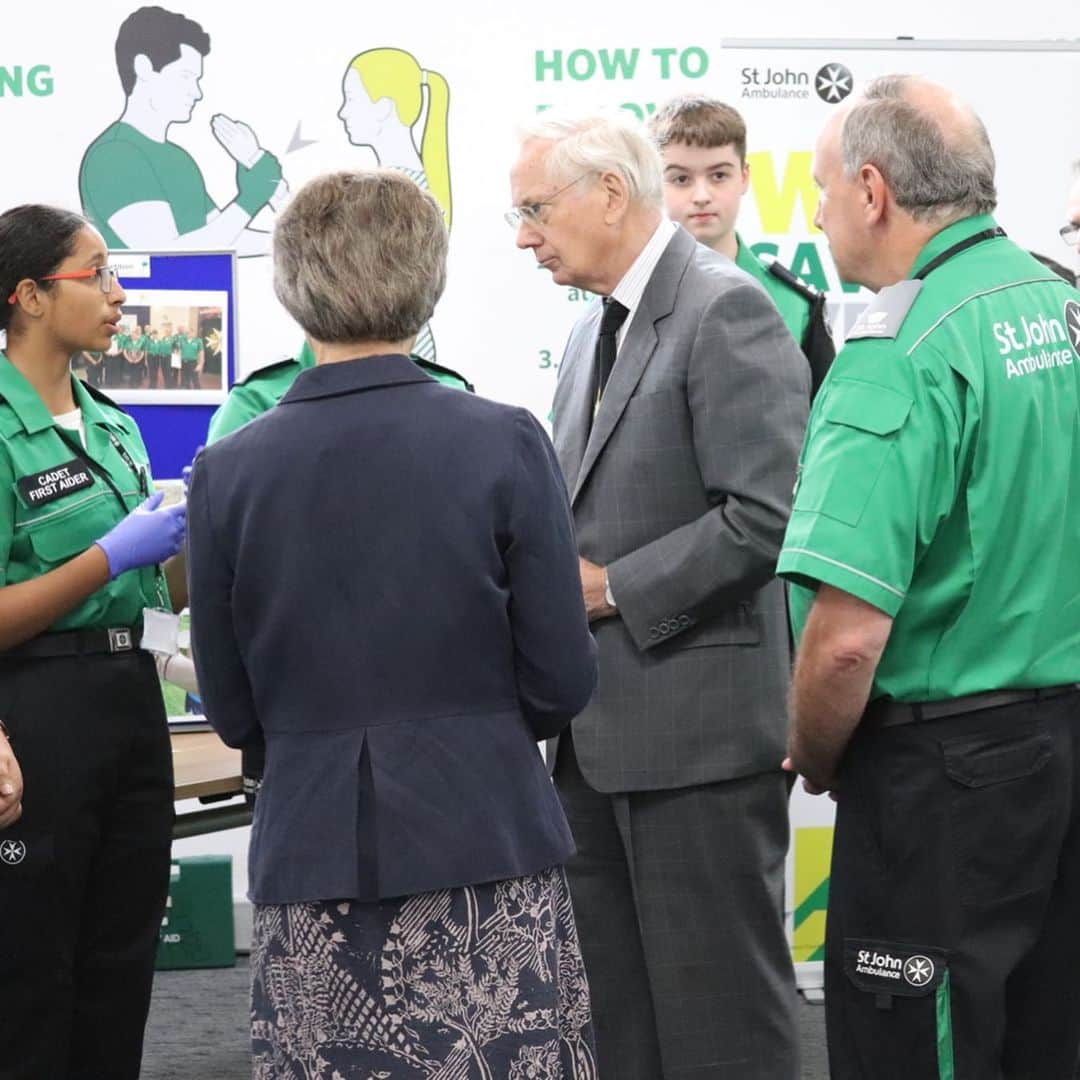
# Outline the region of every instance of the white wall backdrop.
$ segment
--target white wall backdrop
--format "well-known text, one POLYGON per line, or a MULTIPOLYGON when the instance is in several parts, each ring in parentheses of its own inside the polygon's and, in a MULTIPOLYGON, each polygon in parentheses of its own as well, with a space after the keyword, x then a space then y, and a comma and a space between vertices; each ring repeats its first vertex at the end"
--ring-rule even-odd
MULTIPOLYGON (((1021 243, 1069 260, 1057 236, 1069 161, 1080 153, 1080 132, 1071 107, 1080 88, 1080 64, 1074 52, 900 48, 839 48, 840 41, 885 44, 902 34, 924 41, 1020 42, 1080 37, 1080 15, 1074 2, 1040 0, 1002 10, 971 2, 949 5, 914 0, 897 13, 844 1, 821 7, 777 0, 767 6, 734 5, 679 9, 630 0, 614 8, 559 3, 517 9, 479 0, 375 6, 311 0, 280 19, 242 5, 186 0, 172 8, 200 23, 211 39, 198 100, 187 122, 171 124, 166 137, 192 154, 217 205, 224 206, 236 195, 234 162, 215 136, 210 119, 220 113, 249 125, 261 145, 278 157, 292 189, 327 168, 369 165, 392 156, 376 121, 352 143, 340 118, 343 76, 354 55, 383 47, 405 50, 426 70, 441 73, 449 88, 448 142, 453 214, 449 285, 433 322, 439 361, 463 371, 486 395, 527 405, 546 419, 562 343, 583 304, 574 292, 554 286, 515 245, 505 222, 513 124, 539 106, 563 102, 627 105, 643 114, 673 94, 694 90, 722 97, 743 110, 749 124, 753 185, 740 226, 748 241, 768 240, 812 280, 838 288, 823 238, 810 227, 815 192, 809 182, 809 152, 830 106, 815 91, 816 74, 827 65, 843 64, 856 88, 873 75, 897 69, 924 71, 952 85, 982 111, 999 154, 1002 223, 1021 243), (828 39, 824 48, 790 48, 781 43, 806 38, 828 39), (767 88, 787 97, 748 97, 767 88)), ((65 0, 48 11, 16 6, 7 14, 0 56, 0 130, 7 153, 0 180, 0 205, 38 199, 79 207, 79 165, 88 146, 125 108, 113 53, 118 26, 139 5, 108 0, 90 6, 65 0)), ((239 279, 239 370, 244 373, 296 351, 300 336, 271 296, 269 257, 242 258, 239 279)), ((420 148, 427 107, 411 132, 420 148)), ((265 209, 254 225, 272 228, 273 211, 265 209)))

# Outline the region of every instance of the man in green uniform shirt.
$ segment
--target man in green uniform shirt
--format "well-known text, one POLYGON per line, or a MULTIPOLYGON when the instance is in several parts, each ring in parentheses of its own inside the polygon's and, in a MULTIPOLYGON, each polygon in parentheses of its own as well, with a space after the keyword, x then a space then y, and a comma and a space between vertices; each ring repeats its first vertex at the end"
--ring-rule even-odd
POLYGON ((144 343, 146 339, 142 327, 137 325, 132 334, 123 333, 118 337, 122 337, 121 347, 126 363, 126 371, 127 385, 133 389, 140 388, 143 378, 146 373, 146 352, 144 343))
POLYGON ((153 354, 158 357, 158 365, 162 375, 163 384, 165 388, 175 388, 178 380, 178 369, 172 368, 172 335, 162 330, 152 329, 151 333, 153 354))
POLYGON ((149 326, 140 327, 139 335, 134 339, 133 348, 137 349, 142 355, 143 371, 146 375, 148 389, 156 389, 156 365, 153 360, 151 347, 153 342, 149 332, 149 326))
POLYGON ((101 133, 87 149, 80 167, 79 184, 83 209, 111 248, 175 249, 236 249, 241 256, 267 253, 269 234, 248 228, 249 223, 273 197, 283 194, 281 166, 275 157, 261 148, 249 128, 220 115, 213 120, 213 133, 236 161, 237 196, 220 211, 207 192, 202 172, 191 154, 167 138, 171 125, 188 123, 202 94, 203 59, 210 52, 210 38, 198 23, 158 7, 144 7, 132 13, 120 27, 116 44, 117 66, 126 99, 124 114, 101 133))
POLYGON ((775 304, 790 333, 800 345, 811 367, 812 395, 816 393, 836 353, 826 319, 825 298, 776 261, 764 262, 741 238, 735 228, 741 201, 749 187, 749 166, 746 160, 747 130, 742 117, 734 108, 714 99, 686 95, 669 102, 650 118, 649 127, 664 162, 664 196, 667 215, 688 230, 700 243, 728 257, 763 286, 775 304))
POLYGON ((200 376, 203 360, 203 344, 197 334, 188 334, 182 329, 174 339, 174 348, 179 348, 181 364, 181 389, 201 389, 200 376))
POLYGON ((799 647, 794 678, 789 762, 813 794, 831 790, 838 800, 826 940, 826 1006, 832 1076, 843 1078, 1072 1078, 1080 1039, 1077 962, 1080 951, 1080 703, 1075 686, 1080 674, 1080 295, 1007 238, 990 215, 996 203, 993 154, 979 118, 942 88, 917 77, 877 79, 830 120, 817 144, 814 171, 821 193, 817 216, 842 276, 878 293, 840 351, 813 410, 778 572, 792 582, 791 606, 799 647))

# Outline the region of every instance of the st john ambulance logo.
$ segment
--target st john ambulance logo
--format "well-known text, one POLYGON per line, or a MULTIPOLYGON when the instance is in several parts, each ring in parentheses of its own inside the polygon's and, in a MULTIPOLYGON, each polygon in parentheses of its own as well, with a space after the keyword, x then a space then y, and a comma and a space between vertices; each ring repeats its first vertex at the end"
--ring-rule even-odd
POLYGON ((925 956, 917 955, 909 958, 905 963, 903 969, 903 975, 906 982, 917 988, 925 986, 933 979, 935 970, 933 961, 925 956))
POLYGON ((853 76, 849 69, 841 64, 835 63, 825 65, 816 74, 814 80, 815 89, 819 97, 828 104, 838 103, 845 99, 853 90, 853 76))
POLYGON ((1070 300, 1065 303, 1063 312, 1066 329, 1071 347, 1080 358, 1080 302, 1070 300))
POLYGON ((14 840, 5 840, 0 845, 0 861, 7 865, 12 866, 20 864, 24 859, 26 855, 26 849, 25 845, 22 841, 14 840))

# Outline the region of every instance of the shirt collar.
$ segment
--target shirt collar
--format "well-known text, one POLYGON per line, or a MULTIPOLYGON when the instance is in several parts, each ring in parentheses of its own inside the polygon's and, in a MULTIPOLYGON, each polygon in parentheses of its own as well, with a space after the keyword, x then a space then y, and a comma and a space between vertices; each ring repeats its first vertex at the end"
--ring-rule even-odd
POLYGON ((77 407, 81 409, 84 425, 99 425, 118 430, 123 430, 123 426, 103 412, 100 404, 85 386, 81 380, 72 376, 73 384, 73 396, 77 407))
MULTIPOLYGON (((0 351, 0 383, 3 387, 3 397, 29 435, 48 429, 53 426, 53 418, 35 389, 23 375, 10 361, 4 352, 0 351)), ((76 406, 82 410, 84 422, 113 426, 90 394, 75 377, 71 375, 73 386, 73 398, 76 406)))
POLYGON ((661 222, 624 276, 612 291, 611 297, 626 307, 629 313, 624 326, 628 325, 640 303, 651 276, 671 239, 675 234, 678 227, 675 222, 665 218, 661 222))
POLYGON ((990 214, 982 214, 965 218, 953 223, 940 231, 931 238, 917 256, 908 274, 908 278, 913 278, 927 264, 954 245, 979 232, 996 228, 997 224, 990 214))
POLYGON ((301 371, 281 401, 282 405, 300 401, 341 395, 389 386, 434 381, 402 353, 367 357, 315 366, 301 371))

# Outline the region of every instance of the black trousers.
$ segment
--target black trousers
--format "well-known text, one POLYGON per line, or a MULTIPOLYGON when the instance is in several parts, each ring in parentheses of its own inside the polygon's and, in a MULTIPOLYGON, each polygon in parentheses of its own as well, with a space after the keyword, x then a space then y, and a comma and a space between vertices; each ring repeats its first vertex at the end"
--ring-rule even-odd
POLYGON ((859 727, 846 755, 840 777, 826 938, 826 1012, 831 1076, 836 1080, 1021 1080, 1064 1080, 1073 1076, 1080 1042, 1080 693, 891 728, 859 727))
POLYGON ((598 1073, 603 1080, 798 1080, 795 976, 783 925, 782 890, 788 838, 787 788, 783 772, 673 790, 605 794, 593 790, 580 772, 570 736, 561 736, 554 776, 578 848, 566 866, 592 1001, 598 1073))
POLYGON ((166 720, 153 660, 148 653, 138 652, 15 662, 0 660, 0 708, 24 776, 23 818, 0 834, 0 1079, 12 1080, 135 1080, 139 1075, 144 1025, 148 1009, 156 944, 168 887, 173 801, 172 759, 166 720))
POLYGON ((147 371, 146 361, 144 360, 136 364, 127 363, 127 380, 129 388, 140 388, 144 377, 147 371))

